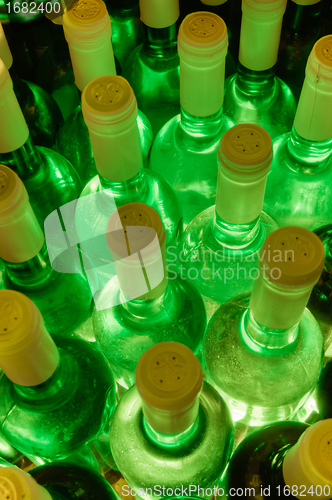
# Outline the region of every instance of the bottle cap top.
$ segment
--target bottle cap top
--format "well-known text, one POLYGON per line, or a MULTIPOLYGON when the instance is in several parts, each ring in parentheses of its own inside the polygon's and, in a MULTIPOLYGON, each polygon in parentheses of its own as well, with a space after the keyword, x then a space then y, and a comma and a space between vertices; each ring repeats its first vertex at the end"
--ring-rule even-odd
POLYGON ((251 124, 239 124, 227 131, 222 137, 218 152, 219 160, 225 167, 238 173, 247 174, 251 172, 256 174, 260 170, 268 170, 272 159, 272 141, 270 136, 262 127, 251 124))
POLYGON ((41 486, 27 473, 15 467, 0 467, 0 500, 51 500, 51 496, 47 490, 41 486))
POLYGON ((225 22, 217 14, 206 12, 196 12, 186 16, 179 29, 179 39, 178 41, 181 46, 182 51, 191 50, 194 48, 200 52, 204 50, 204 55, 212 50, 214 51, 217 46, 220 51, 228 46, 227 28, 225 22))
POLYGON ((176 22, 178 18, 180 13, 179 8, 179 0, 139 0, 140 10, 140 18, 143 23, 147 26, 154 28, 164 28, 172 25, 176 22))
POLYGON ((79 0, 70 4, 68 9, 66 11, 65 17, 69 18, 73 22, 76 24, 88 24, 95 23, 102 19, 107 12, 105 3, 101 0, 79 0))
POLYGON ((85 88, 82 95, 82 111, 88 127, 93 123, 100 124, 106 124, 114 126, 122 127, 122 124, 127 123, 127 120, 135 122, 137 115, 137 108, 136 99, 133 91, 127 80, 119 76, 111 75, 97 77, 89 83, 85 88))
POLYGON ((265 265, 265 271, 270 281, 290 286, 297 286, 313 284, 318 280, 324 267, 324 247, 318 236, 314 233, 301 227, 290 226, 281 228, 275 231, 268 236, 260 251, 260 262, 261 266, 265 265))
POLYGON ((112 214, 107 223, 107 241, 111 253, 119 258, 122 258, 147 248, 156 240, 158 250, 165 243, 166 235, 164 228, 159 215, 154 209, 149 206, 142 203, 130 203, 122 206, 112 214))
POLYGON ((332 35, 327 35, 327 36, 320 38, 315 44, 310 55, 310 58, 314 59, 315 63, 319 65, 319 66, 323 66, 327 70, 331 72, 332 66, 332 35))
POLYGON ((141 357, 136 369, 136 380, 137 388, 143 400, 149 405, 156 408, 164 410, 176 410, 183 409, 192 403, 201 390, 203 380, 203 376, 199 361, 192 351, 187 347, 182 344, 174 342, 162 342, 148 349, 141 357))
POLYGON ((0 163, 0 227, 2 220, 7 222, 9 218, 14 219, 23 212, 28 202, 28 195, 23 183, 14 171, 0 163))

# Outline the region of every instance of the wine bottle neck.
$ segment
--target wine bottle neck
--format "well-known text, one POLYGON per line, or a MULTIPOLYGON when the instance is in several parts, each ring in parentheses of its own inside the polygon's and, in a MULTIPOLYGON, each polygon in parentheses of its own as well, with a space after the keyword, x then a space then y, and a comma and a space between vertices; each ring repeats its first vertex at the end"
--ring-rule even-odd
POLYGON ((164 434, 155 430, 148 422, 146 418, 143 415, 143 423, 145 431, 149 439, 158 447, 169 449, 174 449, 183 447, 193 441, 197 435, 199 431, 201 426, 202 416, 198 410, 196 419, 194 421, 188 428, 181 432, 176 434, 164 434))
POLYGON ((313 168, 314 168, 316 173, 318 168, 324 168, 331 155, 332 145, 332 138, 324 141, 311 141, 306 139, 299 134, 293 126, 289 139, 287 143, 288 151, 294 161, 296 170, 306 171, 313 168))
POLYGON ((115 200, 115 204, 119 200, 121 200, 121 205, 133 201, 137 201, 141 196, 146 188, 147 184, 147 180, 144 169, 142 167, 138 173, 129 179, 121 182, 114 182, 107 179, 99 175, 100 183, 104 198, 108 198, 111 200, 115 200))
POLYGON ((25 262, 19 263, 14 263, 6 261, 3 261, 5 266, 6 274, 6 279, 10 281, 11 285, 18 287, 27 291, 32 291, 46 286, 48 282, 52 281, 54 277, 54 273, 49 260, 46 243, 45 242, 40 251, 32 258, 25 262))
POLYGON ((159 58, 169 58, 174 57, 177 53, 177 32, 176 23, 173 24, 164 28, 153 28, 146 25, 142 22, 143 46, 143 50, 146 55, 150 57, 159 58))
POLYGON ((322 8, 321 4, 321 0, 309 5, 305 4, 303 5, 299 2, 290 1, 287 6, 287 15, 284 20, 285 26, 297 31, 302 30, 308 28, 307 23, 314 21, 316 17, 320 14, 322 8))
POLYGON ((112 0, 112 1, 109 6, 108 4, 107 7, 109 12, 111 16, 121 17, 125 17, 133 10, 135 10, 139 8, 139 1, 137 0, 112 0))
POLYGON ((260 262, 258 266, 257 278, 255 281, 250 300, 250 316, 248 319, 248 328, 250 328, 250 336, 260 344, 269 347, 271 341, 271 348, 276 341, 275 347, 282 347, 288 343, 292 343, 296 339, 298 326, 305 309, 311 293, 314 283, 311 283, 299 286, 292 286, 282 285, 279 281, 281 274, 279 262, 295 261, 295 254, 293 250, 287 249, 282 252, 278 250, 267 249, 265 254, 260 255, 260 262), (269 274, 272 281, 267 277, 266 273, 268 266, 263 262, 265 258, 275 263, 275 267, 269 270, 269 274))
POLYGON ((268 69, 262 71, 252 70, 247 68, 240 63, 238 63, 238 70, 236 78, 236 83, 238 88, 244 93, 250 95, 264 95, 266 98, 269 94, 272 97, 275 85, 275 66, 268 69))
POLYGON ((199 144, 199 142, 204 141, 209 138, 216 139, 221 130, 223 123, 223 109, 221 108, 215 113, 211 115, 207 116, 194 116, 188 113, 181 107, 181 126, 184 131, 190 136, 199 144))
POLYGON ((27 402, 36 402, 41 403, 52 398, 54 398, 61 393, 62 398, 68 397, 69 393, 73 393, 76 389, 77 385, 78 371, 78 367, 74 358, 72 357, 66 352, 60 349, 59 352, 60 356, 58 366, 54 372, 46 381, 35 386, 25 386, 14 384, 14 389, 21 399, 27 402))
POLYGON ((42 159, 31 138, 31 136, 29 136, 26 142, 21 147, 10 152, 1 154, 1 161, 8 166, 21 178, 24 183, 34 177, 34 184, 39 184, 44 179, 44 173, 42 167, 42 159))
POLYGON ((173 296, 171 288, 167 282, 166 287, 161 287, 160 293, 156 296, 150 299, 145 298, 140 300, 138 299, 133 300, 129 300, 121 293, 123 297, 123 306, 128 312, 134 316, 142 318, 151 318, 165 310, 169 310, 172 306, 172 302, 173 296))
POLYGON ((230 223, 222 219, 216 211, 215 212, 212 228, 212 232, 215 238, 222 246, 231 250, 242 250, 252 245, 253 242, 258 238, 261 233, 260 216, 259 216, 254 220, 246 224, 238 224, 230 223))
POLYGON ((299 329, 298 323, 289 328, 281 329, 267 328, 257 322, 254 317, 251 310, 247 310, 244 314, 241 323, 241 334, 245 343, 251 350, 268 356, 285 355, 292 352, 293 344, 298 337, 299 329))

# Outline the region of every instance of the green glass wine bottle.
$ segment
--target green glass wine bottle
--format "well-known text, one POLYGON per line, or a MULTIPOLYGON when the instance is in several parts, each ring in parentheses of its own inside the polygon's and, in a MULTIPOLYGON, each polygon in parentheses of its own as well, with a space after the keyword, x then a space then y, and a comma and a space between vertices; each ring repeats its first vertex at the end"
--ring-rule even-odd
POLYGON ((134 50, 124 64, 121 75, 128 80, 133 89, 137 99, 139 109, 143 111, 151 123, 154 135, 156 135, 165 123, 179 113, 180 109, 179 101, 180 97, 179 92, 179 58, 177 52, 177 31, 176 22, 179 16, 179 0, 164 0, 157 3, 153 0, 140 0, 140 8, 143 37, 143 43, 134 50))
POLYGON ((180 259, 184 276, 194 284, 203 297, 209 319, 221 304, 242 293, 250 292, 257 277, 257 263, 260 249, 268 235, 278 227, 275 223, 262 209, 266 180, 272 160, 272 142, 268 133, 260 127, 253 125, 237 125, 223 135, 219 149, 219 172, 217 189, 216 204, 203 211, 187 226, 181 244, 180 259))
POLYGON ((329 361, 323 369, 320 376, 319 381, 317 385, 313 394, 314 399, 316 404, 317 411, 319 415, 320 419, 332 419, 332 404, 331 400, 332 382, 332 361, 329 361))
MULTIPOLYGON (((106 75, 115 75, 116 71, 111 39, 111 27, 110 20, 105 3, 101 0, 96 0, 95 8, 92 10, 85 0, 79 0, 63 17, 64 32, 68 43, 77 87, 81 92, 92 79, 106 75)), ((66 120, 57 137, 57 150, 72 163, 77 170, 83 185, 90 181, 97 173, 88 130, 83 119, 81 106, 79 106, 66 120)), ((139 111, 137 120, 143 156, 146 165, 149 152, 153 138, 151 126, 144 114, 139 111)))
POLYGON ((185 225, 189 224, 196 215, 213 204, 215 200, 218 168, 217 163, 217 152, 221 137, 234 123, 222 115, 225 57, 227 50, 227 28, 220 16, 210 13, 201 12, 188 15, 180 27, 178 41, 181 74, 180 85, 181 114, 174 117, 161 129, 155 140, 150 153, 149 166, 152 170, 162 175, 175 189, 183 209, 185 225))
POLYGON ((324 340, 324 346, 325 360, 332 357, 332 280, 330 275, 324 271, 318 283, 314 288, 309 300, 307 307, 312 313, 320 326, 324 340))
POLYGON ((23 498, 27 500, 73 500, 78 498, 81 500, 91 500, 99 498, 105 500, 116 500, 116 495, 107 480, 99 474, 92 470, 82 466, 57 463, 53 463, 36 467, 32 469, 28 473, 13 467, 9 467, 0 471, 0 484, 5 495, 8 494, 8 499, 16 498, 19 499, 23 498))
POLYGON ((112 43, 115 56, 119 62, 121 68, 133 50, 142 43, 142 34, 140 18, 139 0, 106 0, 106 5, 111 19, 112 29, 112 43))
POLYGON ((90 447, 97 441, 99 436, 105 439, 109 428, 109 421, 115 406, 115 386, 112 374, 107 362, 95 345, 81 339, 67 338, 62 335, 51 337, 46 329, 41 315, 36 306, 24 295, 16 291, 2 290, 0 294, 1 324, 0 353, 0 366, 4 373, 0 382, 2 396, 0 404, 2 418, 0 430, 6 440, 35 463, 44 463, 60 460, 72 461, 76 464, 90 462, 94 467, 98 467, 96 459, 93 455, 90 447))
POLYGON ((101 350, 110 363, 116 381, 122 388, 127 389, 135 383, 135 370, 141 356, 151 346, 166 340, 177 342, 186 345, 198 356, 206 326, 206 315, 203 302, 198 292, 188 281, 178 278, 168 280, 166 258, 166 234, 159 216, 155 210, 141 203, 130 203, 121 207, 110 217, 107 227, 107 240, 117 274, 105 287, 96 300, 93 315, 94 334, 101 350), (144 259, 143 269, 139 255, 144 259))
POLYGON ((288 86, 281 80, 275 76, 275 66, 277 58, 282 20, 286 5, 286 0, 276 0, 272 1, 262 0, 258 2, 251 0, 243 0, 239 55, 238 72, 225 80, 224 114, 237 123, 252 123, 263 127, 273 138, 290 130, 293 122, 296 106, 294 97, 288 86))
MULTIPOLYGON (((230 22, 234 19, 230 15, 235 10, 234 6, 235 0, 180 0, 180 17, 178 21, 181 24, 186 16, 194 12, 200 12, 202 11, 214 13, 223 19, 227 26, 228 40, 229 44, 225 62, 225 78, 234 74, 237 70, 238 42, 238 37, 240 30, 240 23, 230 22), (234 44, 237 44, 237 49, 234 50, 234 44), (233 53, 235 53, 235 57, 233 57, 233 53)), ((241 17, 241 7, 237 13, 241 17)))
MULTIPOLYGON (((63 16, 67 0, 62 0, 61 8, 63 12, 61 16, 52 14, 46 14, 45 17, 53 21, 48 23, 48 32, 49 34, 46 48, 39 60, 36 69, 36 82, 50 94, 52 95, 58 104, 65 120, 69 117, 81 103, 80 98, 81 92, 75 83, 75 78, 68 44, 64 34, 63 26, 63 16)), ((120 65, 115 57, 116 72, 119 72, 120 65)), ((71 2, 68 8, 73 8, 73 3, 71 2)))
POLYGON ((198 7, 193 10, 196 11, 203 11, 211 12, 221 17, 227 26, 228 40, 229 44, 225 60, 225 78, 226 78, 234 74, 237 70, 238 39, 237 42, 236 58, 233 57, 234 48, 233 47, 236 43, 236 38, 239 38, 240 27, 231 22, 232 19, 230 15, 234 6, 234 0, 197 0, 198 7))
POLYGON ((121 206, 130 202, 138 202, 145 203, 155 209, 160 216, 167 234, 167 246, 175 250, 182 235, 182 218, 181 207, 171 186, 163 179, 143 166, 142 153, 140 144, 136 119, 137 115, 137 108, 135 96, 128 82, 120 76, 104 76, 93 80, 86 86, 82 95, 82 110, 89 132, 97 170, 99 174, 86 185, 77 203, 75 217, 77 233, 81 242, 90 246, 89 250, 85 247, 84 252, 88 253, 101 279, 107 279, 101 283, 102 288, 115 273, 108 274, 108 269, 110 254, 106 239, 106 228, 110 215, 121 206))
POLYGON ((64 125, 60 109, 55 101, 47 92, 37 85, 33 83, 22 80, 20 80, 13 65, 13 59, 1 23, 0 25, 0 57, 9 71, 13 84, 14 91, 19 103, 26 121, 32 138, 37 145, 52 148, 55 143, 55 136, 60 126, 64 125))
POLYGON ((303 423, 289 422, 278 422, 263 427, 253 432, 243 440, 232 456, 226 474, 226 492, 236 500, 247 496, 255 500, 266 500, 311 498, 315 500, 322 499, 327 500, 331 497, 332 483, 332 468, 330 458, 332 443, 332 418, 318 423, 310 427, 303 423))
POLYGON ((136 370, 136 385, 129 389, 119 402, 112 419, 110 436, 111 448, 116 464, 126 480, 130 488, 135 488, 139 496, 150 500, 162 495, 161 491, 172 491, 177 495, 182 491, 190 494, 195 486, 199 486, 202 491, 199 496, 210 499, 213 494, 212 488, 217 485, 229 459, 233 442, 233 429, 229 411, 224 401, 208 383, 204 382, 201 368, 197 358, 188 347, 175 342, 163 342, 152 347, 142 355, 136 370))
POLYGON ((75 170, 69 162, 55 151, 42 147, 35 147, 29 134, 29 130, 13 90, 13 85, 4 63, 0 59, 0 163, 7 165, 17 173, 23 181, 29 194, 31 204, 42 229, 44 225, 44 221, 51 212, 63 205, 77 199, 81 191, 81 183, 75 170))
POLYGON ((323 35, 323 17, 322 0, 292 0, 288 2, 285 14, 283 20, 276 72, 277 76, 281 78, 291 89, 296 100, 298 101, 305 76, 305 68, 307 60, 315 42, 323 35))
POLYGON ((332 363, 331 358, 327 363, 322 370, 317 384, 315 389, 306 403, 299 411, 296 415, 294 419, 303 422, 305 422, 311 425, 314 423, 324 419, 332 419, 332 405, 331 401, 332 379, 332 363))
POLYGON ((0 165, 0 256, 2 260, 3 269, 2 280, 0 288, 13 289, 26 294, 36 305, 42 313, 46 327, 50 334, 59 333, 81 335, 90 340, 94 340, 91 321, 89 321, 92 311, 92 295, 89 283, 86 277, 83 273, 79 257, 70 263, 66 262, 66 272, 57 272, 51 267, 43 233, 31 207, 27 193, 22 182, 14 172, 5 166, 0 165))
POLYGON ((332 214, 329 207, 332 199, 332 115, 329 111, 332 105, 332 34, 320 39, 314 46, 307 63, 306 74, 291 134, 286 134, 275 140, 274 147, 274 158, 268 178, 263 210, 267 210, 280 226, 291 225, 297 225, 313 230, 332 223, 332 214))
POLYGON ((324 269, 318 282, 315 286, 309 299, 307 306, 314 316, 320 326, 324 340, 324 363, 332 359, 332 225, 329 225, 314 231, 321 240, 323 244, 325 253, 325 258, 324 269))
POLYGON ((0 455, 1 459, 0 465, 1 467, 14 465, 16 464, 21 465, 23 460, 28 461, 28 459, 22 455, 22 453, 17 450, 8 443, 3 437, 4 436, 0 436, 0 455))
MULTIPOLYGON (((80 93, 75 83, 75 78, 72 66, 68 44, 65 38, 62 26, 54 22, 50 22, 48 27, 50 38, 49 44, 38 61, 36 68, 36 83, 48 92, 54 98, 61 110, 64 120, 66 120, 70 114, 74 112, 76 108, 80 105, 80 93)), ((57 17, 54 21, 58 21, 57 17)))
POLYGON ((320 276, 324 263, 324 248, 318 237, 306 229, 294 227, 287 227, 276 230, 268 236, 260 252, 257 275, 251 296, 243 295, 233 299, 222 305, 212 318, 208 326, 203 343, 203 367, 208 379, 219 391, 225 399, 232 413, 233 419, 254 426, 288 418, 301 407, 309 396, 318 380, 323 361, 323 337, 317 322, 306 307, 312 288, 320 276))

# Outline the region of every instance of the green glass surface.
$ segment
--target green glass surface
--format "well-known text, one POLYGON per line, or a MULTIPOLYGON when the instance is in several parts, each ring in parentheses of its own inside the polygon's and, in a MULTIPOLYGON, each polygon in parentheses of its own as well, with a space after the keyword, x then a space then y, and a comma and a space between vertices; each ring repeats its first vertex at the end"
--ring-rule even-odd
POLYGON ((319 381, 316 387, 315 391, 313 395, 316 405, 320 419, 332 418, 332 402, 331 398, 332 390, 332 361, 330 361, 323 369, 320 376, 319 381))
POLYGON ((311 230, 315 230, 321 227, 332 223, 332 213, 330 209, 330 205, 332 198, 332 159, 331 150, 332 140, 317 142, 308 141, 298 135, 293 126, 292 133, 283 135, 274 141, 274 156, 271 169, 268 175, 263 208, 272 216, 279 226, 294 225, 304 227, 311 230))
POLYGON ((315 231, 323 243, 325 256, 324 270, 310 297, 307 307, 313 314, 317 320, 322 332, 324 339, 325 360, 332 358, 332 225, 328 225, 315 231))
POLYGON ((222 115, 222 109, 214 115, 206 117, 194 117, 181 109, 181 114, 169 121, 160 131, 154 141, 149 158, 149 168, 161 175, 172 185, 175 190, 183 210, 185 226, 191 222, 194 217, 207 208, 214 204, 216 193, 218 170, 217 153, 222 135, 234 125, 232 121, 222 115))
POLYGON ((106 5, 111 18, 112 32, 112 43, 115 56, 122 67, 126 60, 134 49, 142 42, 142 37, 140 17, 139 2, 138 0, 106 0, 106 5))
POLYGON ((228 408, 223 400, 213 388, 205 382, 200 397, 200 404, 197 418, 190 428, 180 434, 166 436, 153 430, 146 421, 143 415, 141 399, 134 385, 121 399, 115 411, 111 424, 110 442, 113 455, 119 469, 131 488, 145 488, 151 488, 152 492, 147 489, 145 498, 151 500, 162 493, 153 492, 156 485, 167 488, 187 488, 187 493, 190 485, 203 488, 212 488, 218 485, 219 480, 225 468, 231 452, 233 440, 232 423, 228 408))
POLYGON ((142 23, 143 35, 143 44, 136 48, 128 58, 122 69, 122 76, 128 80, 134 91, 137 101, 139 109, 145 114, 151 123, 154 135, 156 135, 163 125, 180 112, 179 67, 179 58, 177 52, 177 29, 175 24, 165 28, 150 28, 142 23))
POLYGON ((21 108, 32 138, 36 145, 53 148, 55 144, 55 137, 58 130, 63 124, 63 118, 60 110, 54 99, 41 87, 31 82, 20 80, 15 73, 13 66, 10 71, 14 86, 14 91, 21 108))
POLYGON ((259 71, 249 70, 239 63, 238 66, 238 72, 225 80, 225 91, 223 109, 225 115, 235 122, 235 124, 246 123, 256 124, 262 127, 270 134, 271 138, 278 136, 291 130, 296 110, 296 105, 294 97, 289 87, 281 80, 274 76, 274 67, 264 71, 259 71))
POLYGON ((85 461, 97 469, 98 465, 89 447, 101 434, 105 435, 109 429, 109 421, 115 406, 115 385, 111 371, 105 359, 95 345, 79 339, 70 339, 60 336, 53 337, 59 349, 60 361, 56 370, 50 378, 43 383, 32 387, 24 387, 13 383, 3 374, 0 383, 2 395, 0 404, 1 432, 8 442, 36 463, 50 462, 60 460, 72 461, 77 464, 85 461))
POLYGON ((287 419, 303 405, 317 383, 323 360, 323 338, 317 322, 310 312, 306 309, 299 323, 289 330, 275 330, 262 327, 250 316, 249 295, 241 295, 223 304, 210 320, 203 342, 203 358, 202 365, 209 382, 214 385, 225 399, 235 420, 240 420, 244 423, 255 426, 287 419))
MULTIPOLYGON (((94 177, 85 187, 77 203, 75 214, 75 226, 80 241, 86 241, 83 251, 89 255, 94 267, 98 267, 109 264, 112 259, 107 245, 106 234, 107 223, 112 213, 124 204, 135 202, 143 203, 155 209, 159 215, 164 226, 167 235, 166 246, 176 252, 183 228, 181 207, 172 188, 166 181, 150 170, 142 168, 138 174, 127 181, 121 182, 111 182, 100 176, 94 177)), ((115 272, 110 275, 107 269, 96 269, 100 278, 101 288, 103 288, 115 272)))
POLYGON ((317 285, 314 287, 308 302, 307 307, 314 316, 318 323, 322 332, 324 340, 324 347, 325 357, 330 357, 332 353, 330 347, 332 344, 332 281, 330 277, 327 273, 323 273, 317 285))
POLYGON ((58 208, 78 198, 81 191, 81 184, 78 175, 72 165, 65 158, 55 151, 42 147, 34 146, 30 136, 25 144, 20 148, 12 152, 0 154, 0 163, 6 165, 16 172, 23 182, 29 194, 29 201, 33 209, 42 229, 44 228, 44 221, 49 214, 58 208))
POLYGON ((237 67, 239 50, 240 37, 242 14, 242 0, 227 0, 227 3, 229 3, 229 8, 226 22, 228 31, 229 41, 228 53, 226 57, 226 73, 228 77, 227 61, 231 58, 234 62, 236 66, 232 74, 237 71, 237 67))
POLYGON ((296 422, 277 422, 273 424, 265 426, 253 432, 242 441, 232 456, 225 477, 226 492, 231 491, 232 498, 239 499, 244 497, 249 497, 256 500, 260 500, 269 498, 273 500, 289 498, 293 500, 296 498, 290 493, 284 492, 285 483, 282 469, 284 456, 291 447, 295 445, 302 434, 307 429, 308 425, 296 422), (241 489, 243 492, 241 496, 241 489))
MULTIPOLYGON (((59 106, 65 120, 70 116, 81 103, 80 92, 76 86, 75 79, 68 44, 64 35, 63 26, 52 23, 48 21, 49 32, 50 36, 49 45, 39 60, 36 70, 36 81, 41 86, 55 99, 59 106)), ((119 65, 117 59, 115 61, 118 75, 119 73, 119 65)))
MULTIPOLYGON (((67 119, 57 135, 57 141, 56 148, 59 153, 69 160, 76 169, 79 174, 83 186, 92 179, 97 173, 89 133, 88 129, 85 123, 80 104, 71 115, 67 119)), ((142 151, 144 166, 147 166, 149 152, 153 141, 153 134, 151 126, 145 115, 140 111, 138 111, 137 123, 142 151)))
POLYGON ((319 238, 320 238, 323 243, 324 247, 325 257, 324 269, 329 273, 332 274, 332 224, 329 225, 325 226, 324 226, 316 230, 315 232, 319 238))
POLYGON ((19 462, 22 458, 22 454, 8 443, 3 437, 4 436, 0 435, 0 466, 11 466, 11 465, 19 462))
MULTIPOLYGON (((64 120, 80 105, 80 96, 77 88, 75 84, 75 79, 73 71, 67 42, 64 39, 64 43, 55 43, 46 49, 39 61, 36 71, 36 82, 50 94, 57 103, 61 110, 64 120)), ((63 31, 62 25, 58 27, 63 31)))
POLYGON ((325 0, 322 0, 312 5, 299 5, 293 1, 287 2, 287 7, 284 15, 283 20, 276 71, 277 76, 281 78, 291 89, 298 102, 305 76, 305 69, 309 55, 315 42, 323 36, 323 18, 322 5, 325 0))
POLYGON ((277 228, 275 222, 264 212, 254 221, 250 224, 230 224, 222 220, 215 210, 214 205, 197 216, 187 227, 183 237, 181 245, 180 260, 184 277, 193 283, 203 297, 209 319, 222 303, 240 294, 250 292, 257 277, 257 266, 259 251, 267 236, 277 228))
POLYGON ((44 486, 51 495, 53 500, 58 499, 58 495, 65 500, 73 500, 78 498, 81 500, 116 500, 116 494, 104 477, 90 469, 77 465, 57 463, 51 463, 34 468, 28 472, 41 486, 44 486))
POLYGON ((168 341, 177 342, 186 345, 198 356, 206 325, 206 316, 202 299, 196 289, 188 282, 179 278, 174 280, 170 279, 164 292, 157 298, 150 300, 135 300, 121 304, 121 293, 117 278, 113 278, 104 289, 96 301, 97 306, 93 313, 93 326, 95 336, 101 350, 110 363, 116 382, 126 389, 135 384, 135 372, 137 364, 142 354, 152 346, 158 343, 168 341), (99 310, 101 305, 108 308, 99 310))
POLYGON ((43 317, 46 328, 50 334, 80 335, 87 340, 94 340, 91 317, 92 311, 92 293, 88 281, 79 264, 73 261, 71 266, 70 273, 61 273, 52 269, 48 256, 46 243, 43 248, 34 258, 22 263, 12 263, 3 261, 4 269, 1 288, 16 290, 28 296, 36 305, 43 317))

